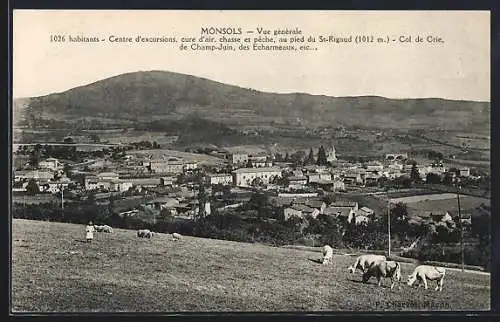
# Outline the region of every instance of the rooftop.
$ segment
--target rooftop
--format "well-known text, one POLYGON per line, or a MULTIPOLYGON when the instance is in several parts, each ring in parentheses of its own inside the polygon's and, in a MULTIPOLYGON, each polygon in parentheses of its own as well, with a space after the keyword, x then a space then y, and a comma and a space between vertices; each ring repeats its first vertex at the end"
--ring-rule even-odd
POLYGON ((307 177, 305 176, 290 176, 289 175, 288 180, 293 181, 303 180, 307 180, 307 177))
POLYGON ((346 217, 349 215, 350 211, 350 209, 347 209, 343 207, 327 207, 324 211, 323 213, 326 215, 337 215, 346 217))
POLYGON ((287 207, 295 210, 304 212, 308 212, 312 213, 314 210, 314 209, 305 205, 301 204, 295 204, 293 205, 289 207, 287 207))
POLYGON ((281 173, 281 171, 279 168, 273 167, 263 167, 261 168, 241 168, 233 171, 233 173, 254 173, 273 172, 277 172, 281 173))
POLYGON ((213 174, 209 174, 210 177, 222 177, 231 176, 231 174, 229 173, 215 173, 213 174))

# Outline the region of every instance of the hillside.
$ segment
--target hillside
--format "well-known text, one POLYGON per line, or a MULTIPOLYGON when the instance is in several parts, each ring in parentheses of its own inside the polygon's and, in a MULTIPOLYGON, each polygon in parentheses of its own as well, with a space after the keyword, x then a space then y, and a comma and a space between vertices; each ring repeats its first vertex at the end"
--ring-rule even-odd
MULTIPOLYGON (((261 245, 188 237, 175 243, 168 234, 158 234, 150 240, 138 239, 134 231, 117 229, 112 234, 98 233, 92 244, 83 243, 84 226, 80 225, 22 220, 14 219, 12 223, 12 305, 14 311, 102 312, 109 311, 156 312, 189 311, 311 311, 366 310, 490 310, 490 283, 488 275, 448 270, 442 292, 404 286, 390 290, 388 280, 379 288, 372 279, 368 284, 361 284, 359 274, 351 275, 346 270, 355 258, 336 254, 332 266, 324 266, 315 261, 322 257, 319 252, 271 247, 261 245)), ((415 266, 411 264, 402 263, 403 277, 407 276, 415 266)))
POLYGON ((223 120, 228 124, 250 125, 269 124, 285 124, 345 126, 366 126, 374 128, 417 129, 435 129, 456 130, 468 132, 489 132, 490 104, 483 102, 455 101, 434 98, 424 99, 391 99, 373 96, 355 97, 333 97, 300 93, 286 94, 267 93, 224 84, 194 76, 162 71, 147 71, 124 74, 102 80, 66 91, 41 97, 31 98, 24 116, 26 120, 41 116, 59 120, 86 117, 96 117, 115 122, 120 119, 124 122, 137 121, 149 121, 162 118, 177 119, 193 114, 215 120, 223 120))

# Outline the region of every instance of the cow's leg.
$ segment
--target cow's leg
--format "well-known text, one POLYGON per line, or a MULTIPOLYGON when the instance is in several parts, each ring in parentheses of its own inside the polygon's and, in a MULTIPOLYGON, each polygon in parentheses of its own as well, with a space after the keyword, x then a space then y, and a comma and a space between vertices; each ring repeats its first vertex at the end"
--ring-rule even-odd
POLYGON ((424 285, 424 287, 427 291, 428 287, 427 282, 425 276, 423 277, 422 278, 424 285))
POLYGON ((418 287, 424 287, 423 279, 418 275, 417 274, 417 279, 418 287))
POLYGON ((390 287, 392 290, 395 284, 395 282, 394 278, 391 278, 391 287, 390 287))
POLYGON ((439 291, 442 291, 442 289, 444 282, 444 278, 441 278, 438 283, 439 287, 439 291))
POLYGON ((378 276, 377 278, 378 282, 378 286, 380 287, 382 282, 382 278, 378 276))

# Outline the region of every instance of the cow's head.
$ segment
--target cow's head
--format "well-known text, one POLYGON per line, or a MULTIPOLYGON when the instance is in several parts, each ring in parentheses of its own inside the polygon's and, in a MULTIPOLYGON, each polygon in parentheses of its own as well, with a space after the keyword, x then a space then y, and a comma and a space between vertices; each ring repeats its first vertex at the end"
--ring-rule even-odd
POLYGON ((348 270, 352 275, 355 271, 354 265, 353 267, 352 265, 348 267, 348 270))
POLYGON ((417 278, 416 275, 409 275, 407 281, 407 285, 412 286, 415 282, 417 278))

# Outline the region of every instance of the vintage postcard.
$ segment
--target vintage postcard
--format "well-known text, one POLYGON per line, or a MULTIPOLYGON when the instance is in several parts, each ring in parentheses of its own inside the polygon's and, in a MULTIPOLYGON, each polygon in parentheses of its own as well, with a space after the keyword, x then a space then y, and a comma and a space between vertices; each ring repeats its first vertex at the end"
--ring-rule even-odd
POLYGON ((82 312, 225 312, 490 311, 490 281, 490 11, 387 11, 13 10, 12 48, 11 297, 11 313, 82 312))

